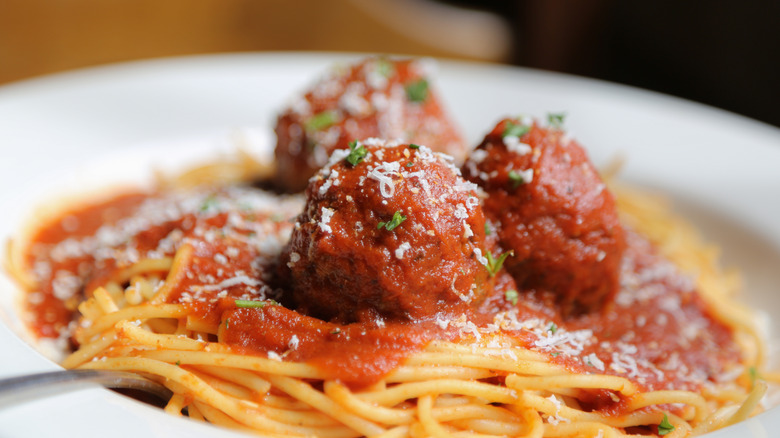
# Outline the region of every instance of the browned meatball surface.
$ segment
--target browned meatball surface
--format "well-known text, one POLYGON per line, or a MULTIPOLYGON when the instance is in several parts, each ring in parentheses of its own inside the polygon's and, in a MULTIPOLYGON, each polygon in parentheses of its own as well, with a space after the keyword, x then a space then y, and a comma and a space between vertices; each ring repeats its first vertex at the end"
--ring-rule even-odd
POLYGON ((465 144, 443 107, 441 102, 430 82, 430 68, 424 61, 394 60, 383 58, 370 58, 354 65, 333 70, 330 75, 317 83, 302 96, 296 99, 279 115, 275 129, 277 140, 275 155, 277 167, 275 182, 281 189, 292 192, 304 190, 310 177, 325 164, 333 149, 346 149, 350 141, 368 138, 398 139, 402 141, 427 145, 434 150, 451 154, 459 164, 465 156, 465 144))
POLYGON ((506 258, 505 265, 522 289, 533 289, 542 294, 549 293, 560 303, 563 314, 568 316, 599 309, 618 290, 620 265, 625 242, 612 194, 607 189, 582 147, 557 127, 543 127, 531 121, 508 119, 500 122, 471 154, 462 169, 465 178, 481 186, 488 194, 483 206, 486 216, 496 223, 501 246, 508 251, 514 251, 514 256, 506 258))
POLYGON ((470 306, 476 305, 484 298, 488 273, 485 252, 485 220, 477 195, 477 187, 461 178, 458 170, 446 158, 424 146, 392 143, 371 139, 354 143, 351 149, 335 151, 327 166, 321 169, 308 187, 306 205, 296 224, 282 261, 289 269, 292 299, 299 310, 317 317, 347 322, 387 318, 393 320, 416 320, 460 312, 470 306))

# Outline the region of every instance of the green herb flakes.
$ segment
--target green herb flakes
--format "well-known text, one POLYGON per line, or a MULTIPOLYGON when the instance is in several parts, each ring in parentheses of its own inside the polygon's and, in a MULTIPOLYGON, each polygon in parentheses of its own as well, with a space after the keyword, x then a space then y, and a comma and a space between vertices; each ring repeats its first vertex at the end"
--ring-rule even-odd
POLYGON ((235 300, 234 303, 236 307, 243 308, 263 308, 267 304, 265 301, 245 300, 235 300))
POLYGON ((424 78, 421 79, 406 85, 405 89, 407 97, 411 102, 420 103, 424 102, 428 96, 428 89, 429 85, 427 80, 424 78))
POLYGON ((217 209, 218 203, 217 198, 213 195, 209 195, 203 202, 200 207, 200 211, 203 212, 213 211, 217 209))
POLYGON ((508 177, 511 182, 512 189, 515 189, 521 185, 526 183, 525 178, 521 172, 518 172, 514 170, 510 170, 508 174, 508 177))
POLYGON ((521 186, 521 185, 530 183, 533 178, 533 169, 528 169, 528 170, 521 172, 514 170, 510 170, 507 176, 512 186, 512 190, 513 190, 521 186))
POLYGON ((333 110, 326 110, 315 115, 308 119, 305 123, 305 127, 306 131, 313 132, 319 131, 327 128, 331 126, 337 122, 339 118, 338 112, 333 110))
POLYGON ((762 380, 763 378, 760 374, 755 366, 751 366, 748 370, 749 372, 750 382, 750 386, 751 390, 755 387, 756 383, 758 380, 762 380))
POLYGON ((511 136, 520 137, 530 131, 530 126, 524 125, 519 123, 511 122, 510 120, 507 124, 502 134, 502 138, 511 136))
POLYGON ((377 73, 386 78, 387 78, 393 75, 395 71, 395 67, 392 62, 386 59, 378 59, 375 65, 375 69, 377 73))
POLYGON ((494 257, 490 251, 486 251, 487 267, 490 277, 493 277, 501 268, 506 258, 510 255, 514 255, 514 251, 505 252, 498 257, 498 259, 494 258, 494 257))
POLYGON ((565 117, 565 113, 548 113, 547 117, 549 126, 555 129, 562 129, 565 117))
POLYGON ((353 141, 349 143, 350 154, 345 158, 352 166, 356 166, 359 163, 366 157, 368 152, 366 148, 361 144, 356 141, 353 141))
POLYGON ((388 231, 392 231, 408 218, 402 215, 400 210, 394 213, 392 218, 390 221, 386 222, 383 221, 378 223, 377 229, 381 229, 384 228, 388 231))
POLYGON ((658 426, 658 433, 660 436, 664 436, 674 431, 675 427, 669 421, 668 416, 665 412, 663 419, 659 425, 658 426))

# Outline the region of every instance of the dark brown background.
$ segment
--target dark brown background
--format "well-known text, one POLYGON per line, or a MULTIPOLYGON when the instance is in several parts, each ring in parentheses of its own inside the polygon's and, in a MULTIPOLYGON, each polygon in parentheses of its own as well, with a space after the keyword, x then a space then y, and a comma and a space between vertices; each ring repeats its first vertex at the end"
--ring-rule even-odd
POLYGON ((780 126, 780 2, 775 0, 712 0, 708 1, 530 0, 526 1, 468 0, 187 0, 0 0, 0 84, 44 74, 119 61, 203 53, 282 50, 323 50, 400 53, 507 63, 594 77, 643 87, 706 103, 780 126), (463 7, 491 12, 493 19, 477 13, 464 13, 463 7))

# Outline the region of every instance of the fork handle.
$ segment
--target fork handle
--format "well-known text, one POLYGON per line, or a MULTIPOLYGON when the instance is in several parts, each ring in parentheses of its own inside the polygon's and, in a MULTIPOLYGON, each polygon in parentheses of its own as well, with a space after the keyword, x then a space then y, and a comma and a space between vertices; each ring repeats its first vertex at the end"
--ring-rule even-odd
POLYGON ((0 379, 0 408, 6 405, 12 405, 29 400, 94 386, 95 384, 114 389, 133 389, 146 392, 167 401, 173 393, 164 386, 135 373, 119 371, 80 369, 39 373, 0 379))

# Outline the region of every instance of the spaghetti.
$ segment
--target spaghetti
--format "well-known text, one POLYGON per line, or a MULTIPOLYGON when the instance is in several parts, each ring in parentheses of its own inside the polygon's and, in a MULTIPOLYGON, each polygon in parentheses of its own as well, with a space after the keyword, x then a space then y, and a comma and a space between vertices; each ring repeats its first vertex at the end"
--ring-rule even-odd
MULTIPOLYGON (((263 278, 257 267, 239 263, 234 271, 209 280, 223 287, 187 287, 188 278, 209 254, 208 240, 219 252, 243 259, 219 243, 226 241, 254 257, 263 257, 238 244, 255 239, 251 248, 266 248, 267 255, 278 251, 301 199, 287 198, 282 202, 254 189, 231 188, 212 191, 199 189, 132 197, 135 214, 114 223, 112 231, 123 229, 136 239, 140 233, 157 234, 156 248, 170 244, 170 250, 156 258, 132 257, 133 245, 102 246, 90 240, 89 235, 110 234, 106 223, 84 235, 80 240, 56 239, 48 243, 45 232, 39 232, 28 254, 45 253, 55 267, 49 285, 55 295, 57 273, 74 261, 100 264, 95 255, 110 247, 112 252, 105 271, 110 273, 90 282, 87 298, 78 302, 79 321, 61 332, 64 338, 71 334, 78 348, 62 362, 64 367, 127 370, 144 373, 170 387, 175 394, 164 409, 169 413, 228 427, 282 436, 446 436, 468 434, 487 436, 622 436, 643 431, 680 437, 708 431, 742 420, 755 411, 766 384, 750 379, 750 369, 761 365, 763 351, 745 310, 732 299, 734 280, 716 269, 711 251, 695 239, 676 238, 691 235, 685 225, 646 195, 618 187, 621 214, 639 232, 652 237, 675 262, 699 270, 698 290, 740 342, 741 366, 722 382, 708 381, 678 389, 649 389, 637 379, 650 375, 622 373, 602 366, 583 371, 560 359, 576 356, 576 340, 549 348, 530 348, 511 334, 518 329, 554 337, 543 323, 513 320, 508 313, 494 326, 472 326, 461 320, 457 339, 432 341, 409 355, 385 375, 368 385, 351 386, 334 377, 324 367, 286 358, 295 345, 278 354, 261 354, 223 342, 228 320, 208 321, 203 307, 219 307, 219 300, 249 299, 255 302, 268 293, 247 278, 263 278), (178 211, 136 230, 129 225, 163 204, 178 211), (597 395, 616 400, 609 408, 593 409, 592 398, 597 395), (242 268, 252 274, 230 282, 221 278, 240 278, 242 268), (252 217, 252 231, 241 227, 252 217), (68 255, 56 257, 69 244, 68 255), (188 298, 181 290, 198 291, 188 298), (183 232, 188 217, 190 234, 183 232), (153 232, 163 226, 166 232, 153 232)), ((129 198, 123 196, 101 206, 70 214, 84 224, 94 212, 115 209, 129 198)), ((28 292, 28 304, 35 313, 36 295, 47 289, 40 284, 28 292)), ((45 334, 47 314, 40 311, 32 325, 45 334)), ((10 266, 17 277, 41 275, 21 266, 10 266)), ((256 313, 276 307, 272 303, 263 309, 246 309, 256 313)), ((45 230, 53 234, 63 221, 45 230)), ((567 329, 560 325, 556 333, 560 336, 567 329)))
POLYGON ((213 163, 161 182, 156 192, 127 194, 67 211, 35 229, 28 240, 10 243, 6 266, 24 288, 26 317, 33 332, 71 353, 61 361, 65 368, 106 369, 140 372, 173 390, 165 409, 169 414, 269 436, 369 437, 478 436, 570 437, 693 436, 726 426, 757 413, 767 384, 757 377, 765 361, 763 342, 753 325, 753 312, 736 302, 737 277, 719 270, 714 249, 702 243, 693 230, 653 197, 618 186, 608 189, 580 147, 561 130, 562 116, 551 117, 547 127, 515 118, 500 121, 459 170, 444 156, 418 144, 369 139, 348 143, 352 132, 406 134, 409 127, 396 123, 409 117, 432 143, 453 144, 448 121, 418 67, 381 60, 369 60, 323 82, 279 118, 276 169, 243 155, 237 161, 213 163), (326 161, 309 183, 306 196, 273 194, 243 182, 272 181, 291 191, 326 161))

